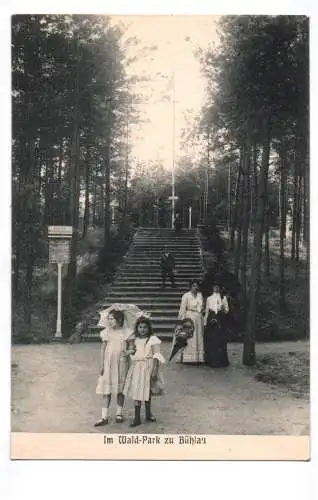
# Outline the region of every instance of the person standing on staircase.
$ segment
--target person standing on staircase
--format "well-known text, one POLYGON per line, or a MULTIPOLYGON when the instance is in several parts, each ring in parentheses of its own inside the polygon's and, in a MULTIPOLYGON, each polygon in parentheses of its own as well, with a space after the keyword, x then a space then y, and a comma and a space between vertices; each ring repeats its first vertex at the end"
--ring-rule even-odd
POLYGON ((176 236, 179 237, 181 233, 182 226, 182 222, 179 211, 178 213, 177 211, 175 218, 174 224, 175 232, 176 236))
POLYGON ((160 262, 161 271, 162 277, 162 286, 165 287, 167 278, 168 276, 171 282, 173 288, 176 286, 175 281, 174 270, 175 272, 175 261, 173 256, 170 252, 166 245, 165 245, 164 250, 164 251, 161 257, 160 262))

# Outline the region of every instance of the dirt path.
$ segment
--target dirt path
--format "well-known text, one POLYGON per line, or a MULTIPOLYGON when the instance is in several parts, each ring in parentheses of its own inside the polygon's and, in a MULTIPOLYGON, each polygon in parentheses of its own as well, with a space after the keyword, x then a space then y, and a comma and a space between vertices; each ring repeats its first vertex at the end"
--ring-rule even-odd
MULTIPOLYGON (((241 344, 230 344, 229 351, 231 366, 224 369, 213 369, 206 367, 185 366, 173 363, 165 367, 166 395, 153 399, 153 410, 158 422, 140 426, 133 432, 168 433, 239 434, 305 435, 309 433, 309 404, 306 398, 295 398, 287 389, 255 381, 255 368, 245 367, 241 364, 241 344)), ((12 430, 32 432, 131 432, 127 420, 122 424, 111 423, 106 427, 99 429, 92 427, 95 421, 100 415, 100 402, 95 392, 98 369, 99 351, 99 344, 62 345, 14 346, 12 352, 13 375, 12 396, 12 430)), ((300 341, 271 344, 261 344, 257 346, 257 353, 280 352, 300 350, 307 352, 309 348, 307 343, 300 341)), ((132 401, 127 401, 125 416, 130 419, 133 413, 132 401)), ((163 343, 163 354, 167 357, 171 344, 163 343)))

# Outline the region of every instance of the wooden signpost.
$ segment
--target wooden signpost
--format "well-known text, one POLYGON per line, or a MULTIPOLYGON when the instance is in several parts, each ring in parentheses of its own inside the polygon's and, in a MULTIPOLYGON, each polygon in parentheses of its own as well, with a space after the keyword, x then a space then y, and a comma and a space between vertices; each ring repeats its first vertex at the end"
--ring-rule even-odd
POLYGON ((62 338, 61 322, 62 314, 62 268, 63 264, 68 264, 70 261, 70 248, 73 231, 72 226, 48 226, 49 250, 49 263, 57 263, 58 269, 58 283, 57 306, 57 317, 55 337, 57 339, 62 338))

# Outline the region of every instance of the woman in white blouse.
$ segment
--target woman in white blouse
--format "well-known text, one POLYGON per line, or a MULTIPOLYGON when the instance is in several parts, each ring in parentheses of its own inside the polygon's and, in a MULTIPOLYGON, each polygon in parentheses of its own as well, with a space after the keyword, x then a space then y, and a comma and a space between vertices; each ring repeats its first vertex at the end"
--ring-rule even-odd
POLYGON ((186 363, 204 363, 204 353, 203 330, 203 319, 202 315, 203 303, 203 299, 202 295, 199 291, 199 285, 197 281, 192 281, 190 284, 190 290, 182 296, 178 319, 181 321, 186 318, 191 318, 194 323, 194 332, 193 337, 188 340, 188 344, 181 356, 181 362, 186 363))
POLYGON ((207 298, 204 322, 204 339, 205 361, 211 367, 224 367, 229 365, 227 350, 227 341, 224 329, 224 315, 229 312, 229 308, 227 299, 225 295, 222 298, 220 291, 220 287, 216 284, 213 288, 213 293, 207 298))

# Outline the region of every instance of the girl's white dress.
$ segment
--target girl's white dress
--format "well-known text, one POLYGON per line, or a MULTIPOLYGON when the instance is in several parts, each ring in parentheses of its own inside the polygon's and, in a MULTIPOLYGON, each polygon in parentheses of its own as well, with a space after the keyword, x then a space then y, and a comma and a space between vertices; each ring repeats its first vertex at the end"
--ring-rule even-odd
MULTIPOLYGON (((127 396, 128 394, 133 400, 140 401, 148 401, 150 398, 151 375, 154 363, 154 359, 158 359, 160 363, 164 363, 164 359, 160 352, 160 348, 161 340, 154 335, 149 338, 141 338, 137 337, 135 340, 136 350, 136 354, 131 356, 132 362, 127 374, 126 381, 123 393, 127 396)), ((159 372, 159 377, 161 376, 159 372)))
POLYGON ((104 357, 104 374, 99 377, 98 383, 96 389, 96 394, 115 394, 122 393, 124 386, 128 369, 128 357, 126 353, 127 339, 132 336, 132 331, 124 328, 120 329, 115 329, 107 328, 102 331, 100 335, 102 342, 106 342, 106 345, 104 357))
POLYGON ((203 329, 203 319, 202 315, 203 301, 203 297, 199 291, 195 297, 190 291, 182 296, 178 319, 182 320, 186 318, 191 318, 194 323, 194 332, 193 337, 188 340, 188 344, 181 355, 182 362, 203 363, 204 361, 204 352, 203 329))

